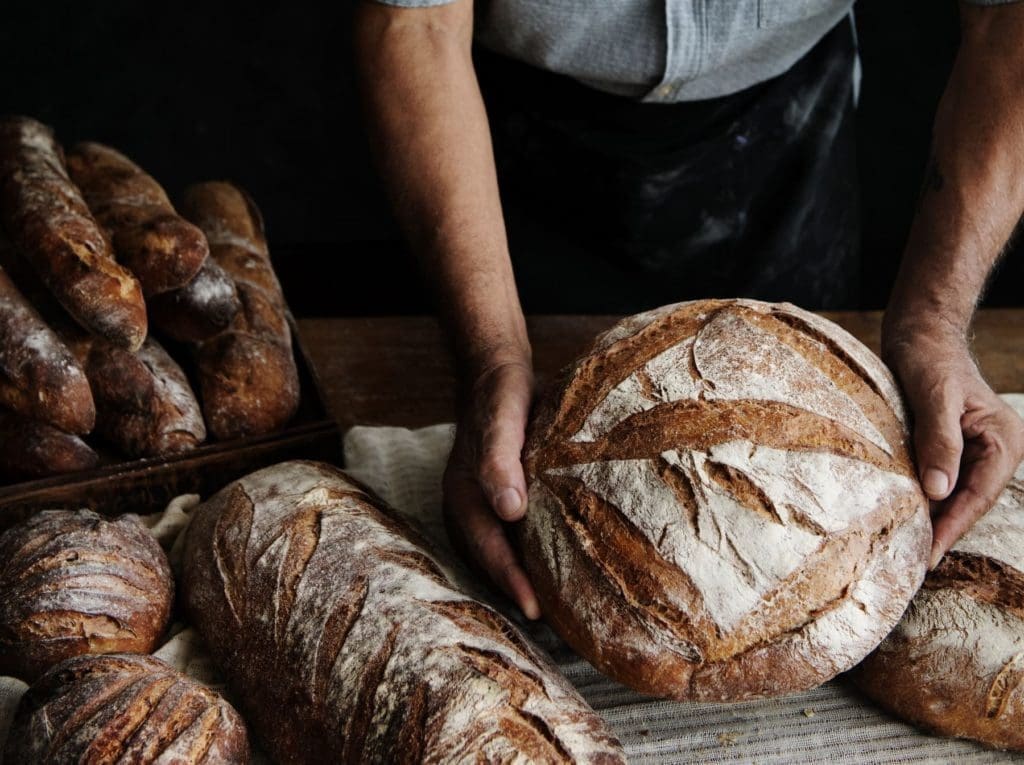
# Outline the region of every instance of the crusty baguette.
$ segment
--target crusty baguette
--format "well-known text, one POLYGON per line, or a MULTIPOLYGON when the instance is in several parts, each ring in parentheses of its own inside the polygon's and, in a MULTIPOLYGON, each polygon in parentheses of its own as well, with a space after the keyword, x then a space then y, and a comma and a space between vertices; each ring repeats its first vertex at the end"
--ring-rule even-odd
POLYGON ((280 429, 295 415, 299 400, 299 385, 286 309, 281 289, 270 262, 260 212, 251 198, 236 186, 225 182, 208 182, 190 186, 184 194, 182 213, 201 228, 209 241, 212 257, 235 281, 242 308, 227 330, 201 343, 197 350, 198 376, 203 407, 210 432, 219 440, 264 434, 280 429))
POLYGON ((83 434, 90 432, 95 424, 95 408, 90 388, 83 370, 70 351, 23 295, 0 265, 0 404, 28 417, 47 423, 68 433, 83 434))
POLYGON ((111 521, 91 511, 48 510, 37 513, 0 535, 0 673, 16 676, 30 682, 62 659, 85 653, 152 652, 167 626, 174 589, 169 563, 161 547, 135 515, 123 515, 111 521))
POLYGON ((29 118, 7 117, 0 120, 0 221, 15 244, 24 254, 47 287, 75 320, 86 329, 122 347, 138 349, 147 335, 147 319, 142 290, 137 280, 114 260, 110 245, 66 171, 62 151, 49 128, 29 118))
POLYGON ((90 469, 98 463, 98 455, 78 436, 66 433, 48 424, 26 418, 12 412, 0 411, 0 478, 7 482, 32 479, 90 469))
POLYGON ((79 188, 94 217, 110 237, 116 259, 138 278, 146 297, 183 287, 194 279, 208 255, 208 247, 202 232, 177 214, 162 187, 138 166, 120 152, 98 143, 84 142, 74 146, 67 154, 67 166, 71 179, 79 188))
POLYGON ((155 657, 117 654, 104 656, 79 656, 61 663, 28 689, 18 707, 4 752, 4 763, 63 765, 103 765, 119 763, 138 765, 245 765, 251 760, 245 725, 234 709, 219 695, 155 657))
POLYGON ((85 370, 97 407, 96 432, 126 455, 133 458, 165 455, 194 449, 206 439, 206 429, 199 404, 182 369, 153 337, 149 337, 136 354, 97 338, 58 325, 59 331, 85 370))
POLYGON ((178 342, 197 343, 206 340, 228 329, 238 313, 241 307, 234 281, 212 257, 207 259, 194 279, 182 288, 154 296, 148 300, 150 322, 156 330, 178 342))
POLYGON ((567 371, 562 385, 540 400, 523 454, 530 496, 526 518, 519 526, 525 566, 547 619, 567 642, 602 671, 641 692, 683 699, 723 701, 769 696, 813 688, 857 663, 894 627, 924 577, 930 545, 929 507, 916 479, 904 411, 892 375, 871 352, 838 326, 790 305, 741 300, 679 303, 625 319, 607 332, 567 371))
POLYGON ((614 736, 557 670, 511 623, 455 585, 450 563, 426 550, 424 541, 379 501, 337 469, 321 463, 289 462, 256 472, 231 484, 194 511, 185 542, 182 591, 191 622, 201 631, 253 729, 279 763, 476 763, 481 762, 624 763, 624 756, 614 736))

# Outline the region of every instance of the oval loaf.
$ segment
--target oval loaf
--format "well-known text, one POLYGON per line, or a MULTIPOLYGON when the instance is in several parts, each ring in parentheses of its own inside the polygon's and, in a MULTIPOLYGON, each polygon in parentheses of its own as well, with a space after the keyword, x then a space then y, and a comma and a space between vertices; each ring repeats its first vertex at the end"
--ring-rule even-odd
POLYGON ((120 763, 135 765, 245 765, 250 756, 245 726, 236 711, 216 693, 152 656, 118 654, 102 656, 78 656, 53 668, 28 689, 20 702, 4 751, 5 763, 45 763, 49 765, 100 765, 120 763))
POLYGON ((497 612, 471 598, 455 585, 444 562, 424 549, 422 540, 365 490, 335 468, 319 463, 289 462, 259 471, 231 484, 194 511, 186 540, 183 591, 190 620, 200 629, 252 726, 277 762, 294 763, 624 763, 623 755, 614 737, 551 663, 497 612))
POLYGON ((929 514, 909 456, 903 408, 892 377, 877 358, 840 328, 793 306, 738 300, 680 303, 628 318, 603 334, 537 409, 524 454, 530 491, 527 516, 519 526, 525 563, 547 619, 567 642, 602 671, 641 692, 682 699, 731 700, 771 696, 814 687, 861 661, 897 622, 924 575, 930 540, 929 514))
POLYGON ((30 682, 59 660, 84 653, 151 652, 162 634, 169 618, 174 586, 168 562, 160 546, 135 515, 125 515, 111 521, 91 511, 43 510, 0 535, 0 674, 10 674, 30 682))

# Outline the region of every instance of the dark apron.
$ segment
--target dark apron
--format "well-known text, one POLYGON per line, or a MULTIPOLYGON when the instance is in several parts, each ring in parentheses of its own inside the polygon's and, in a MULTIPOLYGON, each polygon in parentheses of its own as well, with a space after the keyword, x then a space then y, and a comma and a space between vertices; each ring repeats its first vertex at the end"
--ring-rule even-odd
POLYGON ((491 124, 510 247, 524 309, 530 312, 634 312, 669 302, 706 297, 743 297, 792 302, 812 310, 854 307, 858 301, 859 237, 852 95, 855 48, 851 23, 845 19, 786 73, 738 93, 715 99, 674 104, 647 104, 597 91, 567 78, 479 50, 475 56, 491 124))

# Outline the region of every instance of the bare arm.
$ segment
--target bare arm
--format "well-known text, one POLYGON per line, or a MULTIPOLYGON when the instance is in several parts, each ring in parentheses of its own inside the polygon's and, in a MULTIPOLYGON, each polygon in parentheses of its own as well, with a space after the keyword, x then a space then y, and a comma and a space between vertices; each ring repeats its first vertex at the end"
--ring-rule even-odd
POLYGON ((915 441, 922 484, 932 500, 946 500, 936 521, 933 563, 990 507, 1024 454, 1024 429, 1015 414, 997 398, 979 374, 969 352, 969 332, 975 308, 990 273, 1024 211, 1024 39, 1024 3, 994 7, 962 6, 963 41, 935 120, 932 159, 927 172, 918 209, 885 320, 883 349, 900 379, 915 415, 915 441))
POLYGON ((515 520, 525 512, 526 488, 520 458, 532 390, 531 354, 508 252, 488 123, 471 56, 473 0, 459 0, 432 8, 399 9, 364 1, 356 12, 356 54, 371 139, 399 221, 435 290, 443 319, 454 341, 461 385, 458 439, 446 477, 446 515, 454 538, 531 617, 537 617, 537 604, 525 575, 514 556, 498 519, 515 520))

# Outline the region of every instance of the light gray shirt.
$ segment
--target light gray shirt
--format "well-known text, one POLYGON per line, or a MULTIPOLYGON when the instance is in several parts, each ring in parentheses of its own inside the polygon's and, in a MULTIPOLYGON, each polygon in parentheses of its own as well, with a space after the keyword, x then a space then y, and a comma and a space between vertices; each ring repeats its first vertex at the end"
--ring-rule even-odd
MULTIPOLYGON (((710 98, 730 94, 781 74, 810 50, 851 8, 854 0, 475 0, 476 41, 487 48, 532 65, 570 77, 601 90, 646 101, 666 103, 710 98)), ((455 0, 376 0, 389 5, 415 7, 444 5, 455 0)), ((995 5, 1009 0, 969 0, 976 4, 995 5)))

